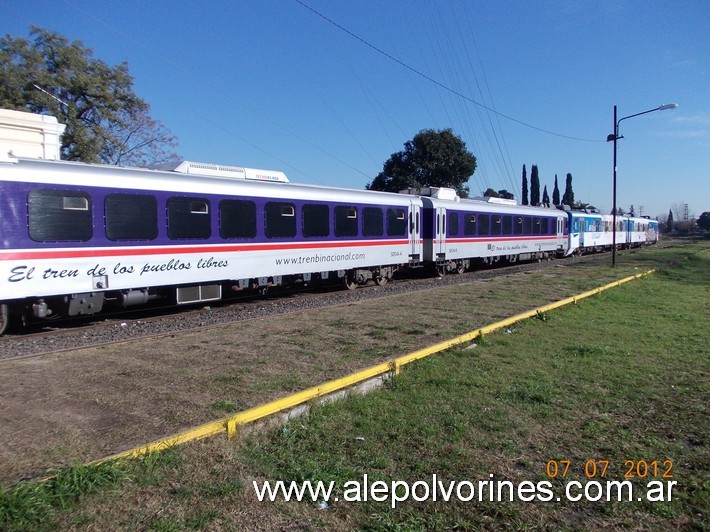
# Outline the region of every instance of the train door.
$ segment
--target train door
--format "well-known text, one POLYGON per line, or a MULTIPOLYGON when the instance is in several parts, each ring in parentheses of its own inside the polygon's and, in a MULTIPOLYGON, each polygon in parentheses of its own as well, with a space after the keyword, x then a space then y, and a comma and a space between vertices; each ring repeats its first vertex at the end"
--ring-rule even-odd
POLYGON ((586 219, 584 218, 577 218, 575 222, 579 222, 579 244, 580 248, 584 248, 585 237, 585 233, 586 219))
POLYGON ((557 245, 558 249, 563 249, 565 245, 565 241, 564 228, 565 218, 556 218, 557 226, 557 245))
POLYGON ((417 262, 421 261, 422 246, 421 239, 421 206, 414 203, 411 203, 408 224, 408 229, 410 245, 410 260, 417 262))
POLYGON ((632 238, 633 233, 634 229, 634 221, 629 219, 627 220, 626 241, 627 246, 628 248, 631 244, 633 239, 632 238))
POLYGON ((436 234, 434 247, 436 255, 442 259, 446 257, 446 209, 443 207, 436 207, 436 234))

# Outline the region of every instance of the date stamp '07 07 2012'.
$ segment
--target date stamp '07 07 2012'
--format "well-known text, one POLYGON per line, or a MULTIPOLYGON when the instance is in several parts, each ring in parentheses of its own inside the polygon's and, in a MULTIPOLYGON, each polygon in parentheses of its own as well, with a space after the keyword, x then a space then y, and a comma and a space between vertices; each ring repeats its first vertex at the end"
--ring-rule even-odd
POLYGON ((669 479, 673 478, 673 463, 671 459, 649 461, 645 460, 625 460, 620 472, 614 468, 610 469, 610 460, 589 459, 583 462, 574 463, 570 460, 563 459, 557 460, 552 459, 547 462, 545 472, 548 477, 564 479, 569 475, 583 476, 589 479, 606 478, 614 473, 621 473, 624 479, 635 479, 658 478, 669 479))

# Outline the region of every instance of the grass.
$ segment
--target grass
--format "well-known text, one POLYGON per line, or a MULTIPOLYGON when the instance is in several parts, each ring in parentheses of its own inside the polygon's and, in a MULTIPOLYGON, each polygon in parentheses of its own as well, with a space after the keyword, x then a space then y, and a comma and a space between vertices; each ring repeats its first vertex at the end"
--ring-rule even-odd
POLYGON ((621 480, 633 463, 672 460, 679 491, 672 503, 563 503, 558 505, 483 502, 475 505, 412 503, 393 509, 386 503, 338 504, 329 510, 335 524, 353 523, 364 528, 544 527, 554 521, 565 527, 702 527, 707 525, 709 457, 707 447, 708 348, 710 267, 707 253, 683 253, 671 267, 648 279, 621 287, 580 304, 517 325, 510 333, 489 335, 474 349, 457 349, 424 361, 403 373, 388 390, 319 408, 306 420, 295 421, 283 431, 252 441, 243 453, 251 468, 266 479, 335 481, 339 485, 367 474, 371 479, 417 481, 435 474, 458 480, 496 478, 518 481, 544 479, 548 460, 570 460, 574 478, 584 480, 587 460, 594 460, 590 467, 609 461, 608 480, 621 480))
MULTIPOLYGON (((660 267, 659 273, 515 326, 477 341, 475 348, 460 347, 409 366, 382 390, 325 405, 277 430, 253 434, 235 445, 218 438, 196 443, 139 461, 65 471, 48 484, 24 483, 0 493, 0 529, 72 529, 114 527, 156 530, 243 528, 413 529, 482 528, 707 528, 710 459, 707 422, 710 262, 707 243, 688 247, 623 255, 619 258, 637 264, 639 268, 660 267), (585 465, 609 461, 607 480, 622 480, 628 460, 673 461, 673 480, 678 482, 672 503, 494 502, 408 502, 392 508, 388 502, 333 503, 325 511, 310 503, 258 503, 251 487, 251 480, 333 480, 341 486, 366 474, 373 480, 428 480, 435 472, 440 479, 477 481, 491 478, 516 482, 548 480, 546 466, 550 460, 571 462, 567 479, 584 481, 585 465)), ((298 386, 298 379, 291 377, 267 385, 298 386)), ((380 328, 374 334, 394 334, 395 325, 380 328)), ((212 405, 217 410, 231 407, 226 401, 212 405)), ((557 477, 552 484, 559 490, 563 480, 557 477)), ((411 334, 413 327, 402 327, 401 334, 411 334)))
POLYGON ((0 491, 0 527, 4 530, 27 530, 50 525, 55 514, 60 511, 66 511, 75 507, 81 497, 115 487, 129 475, 124 463, 111 462, 95 466, 77 466, 61 471, 56 471, 55 476, 44 482, 22 482, 13 488, 0 491))

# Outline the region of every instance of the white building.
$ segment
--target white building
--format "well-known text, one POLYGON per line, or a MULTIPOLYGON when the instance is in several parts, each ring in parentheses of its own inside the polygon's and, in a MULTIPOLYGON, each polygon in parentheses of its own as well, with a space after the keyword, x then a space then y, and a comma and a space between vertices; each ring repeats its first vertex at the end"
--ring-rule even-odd
POLYGON ((60 159, 61 136, 64 132, 66 125, 58 123, 56 117, 12 110, 0 109, 0 160, 16 157, 45 159, 56 160, 60 159))

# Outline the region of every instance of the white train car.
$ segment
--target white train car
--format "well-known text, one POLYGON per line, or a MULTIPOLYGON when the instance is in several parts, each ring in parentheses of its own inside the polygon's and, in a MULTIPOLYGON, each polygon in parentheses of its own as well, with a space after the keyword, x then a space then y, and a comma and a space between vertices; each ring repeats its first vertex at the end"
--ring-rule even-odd
POLYGON ((647 218, 639 217, 624 217, 624 231, 625 243, 627 247, 637 247, 652 244, 658 242, 658 221, 647 218))
POLYGON ((384 284, 400 266, 422 261, 422 243, 420 234, 421 198, 396 194, 289 184, 282 173, 189 163, 176 172, 66 162, 10 158, 0 163, 0 328, 6 326, 9 312, 37 318, 96 313, 108 302, 124 306, 144 303, 153 297, 171 297, 177 304, 219 300, 223 290, 262 287, 318 278, 341 278, 349 289, 370 279, 384 284))
POLYGON ((605 231, 605 227, 603 215, 596 213, 590 213, 578 211, 566 211, 569 213, 570 225, 569 238, 567 254, 580 253, 599 251, 611 246, 611 233, 605 231))
POLYGON ((409 190, 421 195, 424 209, 422 235, 424 243, 424 261, 435 265, 439 273, 456 272, 461 273, 469 268, 475 260, 489 264, 501 260, 512 262, 544 258, 565 253, 567 244, 567 215, 560 210, 516 205, 515 200, 503 200, 498 198, 474 199, 459 199, 452 189, 425 188, 409 190))

